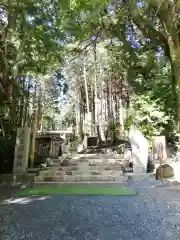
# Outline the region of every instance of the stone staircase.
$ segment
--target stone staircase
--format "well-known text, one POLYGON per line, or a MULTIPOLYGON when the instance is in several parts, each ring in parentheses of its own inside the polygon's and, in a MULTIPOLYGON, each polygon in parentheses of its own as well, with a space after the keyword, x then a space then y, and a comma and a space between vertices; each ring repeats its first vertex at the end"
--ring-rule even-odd
POLYGON ((67 156, 64 156, 59 159, 51 159, 51 164, 47 167, 41 169, 36 177, 35 175, 34 184, 35 186, 40 185, 59 185, 66 184, 99 183, 123 183, 125 179, 123 174, 122 165, 123 155, 113 156, 112 155, 100 154, 94 153, 96 154, 77 154, 69 159, 67 161, 67 156))

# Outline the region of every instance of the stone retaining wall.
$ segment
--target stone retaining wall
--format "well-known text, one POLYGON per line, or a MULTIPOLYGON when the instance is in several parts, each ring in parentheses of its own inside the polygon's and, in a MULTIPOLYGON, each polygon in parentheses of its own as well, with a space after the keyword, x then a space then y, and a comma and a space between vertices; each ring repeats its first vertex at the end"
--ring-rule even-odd
POLYGON ((15 179, 14 180, 13 174, 4 174, 0 176, 0 184, 6 185, 7 184, 24 184, 28 185, 26 184, 30 185, 32 184, 34 180, 35 174, 17 174, 15 179))

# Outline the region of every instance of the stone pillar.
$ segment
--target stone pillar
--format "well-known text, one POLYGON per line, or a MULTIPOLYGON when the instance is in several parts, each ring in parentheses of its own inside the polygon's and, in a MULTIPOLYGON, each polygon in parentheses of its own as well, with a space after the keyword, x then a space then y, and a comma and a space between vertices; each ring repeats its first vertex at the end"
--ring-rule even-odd
POLYGON ((26 173, 26 172, 28 165, 29 150, 30 142, 30 128, 28 127, 22 127, 17 129, 16 145, 15 150, 14 160, 13 173, 16 174, 21 174, 26 173))
POLYGON ((124 136, 124 114, 122 100, 121 98, 119 101, 120 108, 119 109, 119 120, 120 126, 119 130, 120 136, 122 139, 124 136))

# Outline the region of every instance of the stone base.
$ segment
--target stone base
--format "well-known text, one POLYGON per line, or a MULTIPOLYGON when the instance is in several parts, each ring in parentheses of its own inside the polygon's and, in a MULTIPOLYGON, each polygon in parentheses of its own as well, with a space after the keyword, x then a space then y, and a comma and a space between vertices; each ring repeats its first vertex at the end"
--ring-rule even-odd
POLYGON ((156 179, 158 180, 162 178, 160 177, 165 178, 172 178, 174 176, 174 172, 173 167, 169 166, 171 165, 165 164, 161 166, 159 166, 156 170, 156 179))

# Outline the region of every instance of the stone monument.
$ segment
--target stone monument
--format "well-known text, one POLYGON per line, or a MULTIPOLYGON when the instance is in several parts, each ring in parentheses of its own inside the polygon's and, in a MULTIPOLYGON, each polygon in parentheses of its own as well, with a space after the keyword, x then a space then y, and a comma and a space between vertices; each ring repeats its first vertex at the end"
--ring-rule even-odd
POLYGON ((148 152, 148 143, 147 139, 143 136, 139 129, 135 125, 131 125, 129 135, 129 137, 131 145, 132 154, 133 170, 134 173, 147 173, 148 152))
POLYGON ((153 155, 153 157, 156 163, 159 164, 163 164, 168 163, 167 160, 167 156, 166 141, 165 136, 153 136, 152 139, 153 155))
POLYGON ((22 127, 17 129, 16 145, 15 150, 14 160, 13 173, 16 174, 21 174, 26 173, 26 172, 28 165, 29 150, 30 142, 30 128, 28 127, 22 127))

